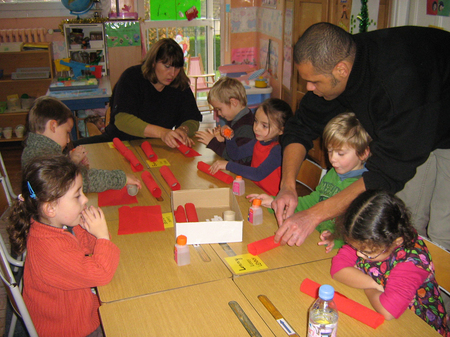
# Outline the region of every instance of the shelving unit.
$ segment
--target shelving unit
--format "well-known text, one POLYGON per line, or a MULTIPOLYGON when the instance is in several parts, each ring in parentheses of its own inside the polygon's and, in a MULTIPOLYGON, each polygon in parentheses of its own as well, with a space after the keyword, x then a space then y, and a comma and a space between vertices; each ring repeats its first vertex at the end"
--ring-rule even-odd
POLYGON ((64 33, 66 45, 66 49, 67 57, 70 57, 74 61, 81 62, 80 58, 84 58, 81 54, 87 55, 87 63, 91 63, 91 58, 93 58, 97 55, 101 54, 101 59, 98 65, 102 65, 102 75, 107 76, 108 63, 106 49, 106 42, 105 38, 104 25, 100 23, 101 24, 64 24, 64 33), (83 36, 77 36, 74 34, 74 30, 81 30, 83 36), (81 43, 82 39, 89 38, 89 43, 81 43))
MULTIPOLYGON (((0 53, 0 66, 4 72, 3 76, 0 80, 0 101, 6 102, 9 95, 17 94, 19 97, 23 94, 27 94, 31 97, 37 97, 45 95, 53 78, 53 69, 52 50, 51 43, 47 43, 48 49, 30 50, 15 52, 0 53), (11 74, 18 68, 39 68, 42 67, 49 67, 50 71, 49 78, 15 80, 11 78, 11 74)), ((15 126, 21 124, 25 125, 28 110, 18 110, 11 112, 7 112, 0 114, 0 127, 3 128, 9 126, 14 130, 15 126)), ((13 137, 10 139, 0 138, 0 142, 17 141, 23 140, 23 138, 16 138, 13 130, 13 137)))

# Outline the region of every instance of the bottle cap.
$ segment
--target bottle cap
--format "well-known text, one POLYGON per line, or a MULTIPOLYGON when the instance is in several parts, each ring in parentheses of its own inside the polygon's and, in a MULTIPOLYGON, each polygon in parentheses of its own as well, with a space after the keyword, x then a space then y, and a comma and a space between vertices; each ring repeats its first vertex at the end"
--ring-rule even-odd
POLYGON ((231 129, 227 128, 223 130, 223 133, 225 137, 231 137, 232 131, 231 129))
POLYGON ((322 285, 319 289, 319 297, 323 300, 332 300, 334 296, 334 288, 330 285, 322 285))
POLYGON ((252 203, 253 206, 260 206, 261 204, 261 200, 259 199, 254 199, 252 203))
POLYGON ((242 180, 242 176, 238 176, 240 175, 236 176, 236 180, 242 180))
POLYGON ((188 238, 184 235, 179 235, 176 240, 176 243, 179 245, 186 245, 187 239, 188 238))

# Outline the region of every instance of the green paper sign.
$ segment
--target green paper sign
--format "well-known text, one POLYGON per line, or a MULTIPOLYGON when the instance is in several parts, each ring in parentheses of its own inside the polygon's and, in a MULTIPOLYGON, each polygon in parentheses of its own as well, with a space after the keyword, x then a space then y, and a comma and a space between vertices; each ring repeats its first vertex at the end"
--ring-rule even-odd
POLYGON ((141 45, 140 27, 139 22, 133 21, 120 21, 116 22, 105 22, 105 33, 107 40, 107 46, 110 47, 139 46, 141 45))

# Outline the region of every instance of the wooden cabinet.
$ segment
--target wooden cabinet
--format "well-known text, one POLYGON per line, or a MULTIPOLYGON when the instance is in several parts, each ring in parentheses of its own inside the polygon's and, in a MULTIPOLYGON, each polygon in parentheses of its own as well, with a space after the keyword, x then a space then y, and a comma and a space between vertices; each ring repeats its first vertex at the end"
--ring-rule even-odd
MULTIPOLYGON (((30 50, 18 52, 14 52, 0 53, 0 67, 4 72, 3 76, 0 80, 0 101, 6 102, 9 95, 17 94, 19 97, 24 94, 28 94, 31 97, 37 97, 45 95, 53 78, 53 67, 51 43, 47 43, 48 49, 30 50), (50 68, 49 78, 27 79, 12 79, 11 74, 19 68, 40 68, 45 67, 50 68)), ((3 128, 9 126, 14 129, 16 125, 21 124, 25 125, 28 110, 20 110, 13 112, 7 112, 0 114, 0 127, 3 128)), ((14 132, 11 139, 0 138, 0 142, 9 141, 16 141, 21 139, 16 138, 14 132)))

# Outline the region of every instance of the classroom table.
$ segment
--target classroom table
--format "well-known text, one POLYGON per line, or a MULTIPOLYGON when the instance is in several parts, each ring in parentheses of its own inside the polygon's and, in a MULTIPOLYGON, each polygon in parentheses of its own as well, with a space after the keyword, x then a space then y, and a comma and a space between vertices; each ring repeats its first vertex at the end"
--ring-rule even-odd
POLYGON ((275 336, 230 278, 186 287, 112 303, 100 306, 100 313, 106 337, 117 336, 123 337, 168 336, 219 336, 248 337, 249 334, 230 307, 229 302, 233 301, 237 302, 261 336, 275 336))
MULTIPOLYGON (((308 310, 314 301, 312 297, 299 291, 303 279, 308 278, 320 284, 331 284, 336 291, 353 300, 371 309, 373 309, 363 290, 350 287, 332 279, 330 275, 331 260, 322 260, 289 267, 271 270, 261 273, 246 275, 234 278, 235 283, 276 336, 286 336, 285 332, 264 306, 258 298, 259 295, 266 295, 273 304, 284 317, 291 327, 301 336, 307 336, 308 310)), ((415 336, 419 337, 428 336, 440 336, 435 330, 410 310, 406 310, 401 318, 385 322, 375 329, 350 317, 343 313, 339 313, 338 330, 338 336, 415 336)))

